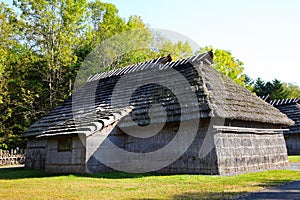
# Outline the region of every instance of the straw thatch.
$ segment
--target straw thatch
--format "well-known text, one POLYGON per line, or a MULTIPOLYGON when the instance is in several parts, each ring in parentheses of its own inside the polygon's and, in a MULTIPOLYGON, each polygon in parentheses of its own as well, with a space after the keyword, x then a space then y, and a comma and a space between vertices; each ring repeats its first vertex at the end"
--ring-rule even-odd
POLYGON ((48 114, 30 127, 23 135, 27 137, 42 135, 46 135, 88 133, 92 133, 122 118, 124 126, 128 125, 126 118, 132 118, 140 125, 147 125, 151 119, 151 123, 161 123, 161 113, 158 109, 149 119, 148 113, 152 103, 161 103, 166 110, 168 117, 167 122, 174 122, 182 120, 189 120, 194 118, 200 114, 201 118, 219 117, 234 120, 252 121, 285 126, 291 125, 293 122, 272 106, 268 104, 244 88, 238 85, 228 78, 222 75, 213 68, 210 64, 212 62, 208 53, 204 53, 196 56, 171 62, 164 64, 160 64, 158 59, 130 66, 117 70, 99 74, 89 77, 86 83, 64 102, 59 106, 55 108, 48 114), (121 102, 123 92, 127 88, 122 88, 113 94, 121 100, 115 105, 111 105, 111 99, 114 88, 120 79, 125 75, 130 77, 124 86, 134 85, 140 79, 144 79, 146 75, 150 71, 152 75, 145 78, 152 79, 154 84, 149 84, 139 89, 131 100, 129 110, 128 102, 121 102), (198 105, 191 105, 188 98, 181 106, 177 98, 165 88, 154 83, 159 79, 162 83, 171 81, 175 87, 184 84, 178 80, 171 79, 179 72, 189 83, 188 88, 180 90, 180 94, 175 95, 185 95, 185 92, 189 92, 194 91, 198 100, 198 105), (185 109, 185 113, 181 112, 180 107, 185 105, 189 105, 189 109, 185 109))
POLYGON ((290 155, 299 155, 300 153, 300 103, 300 98, 293 98, 289 99, 279 99, 270 101, 269 103, 281 111, 282 113, 286 114, 289 118, 295 122, 295 124, 291 126, 287 127, 289 129, 283 132, 284 136, 288 153, 290 155))
POLYGON ((290 99, 281 99, 269 101, 271 102, 269 103, 278 109, 283 113, 287 115, 290 119, 294 121, 296 123, 293 125, 288 127, 289 131, 286 131, 283 133, 288 134, 300 134, 300 98, 294 98, 290 99))

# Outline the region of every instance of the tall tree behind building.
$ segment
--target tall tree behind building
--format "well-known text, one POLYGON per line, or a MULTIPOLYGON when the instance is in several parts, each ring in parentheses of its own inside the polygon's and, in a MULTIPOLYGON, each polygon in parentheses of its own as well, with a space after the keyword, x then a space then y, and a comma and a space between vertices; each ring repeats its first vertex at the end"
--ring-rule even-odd
POLYGON ((64 91, 67 80, 65 75, 72 71, 73 64, 76 63, 77 58, 73 51, 79 46, 80 42, 79 37, 84 30, 84 24, 86 4, 86 0, 53 0, 49 1, 45 0, 18 0, 13 3, 21 12, 21 17, 24 21, 24 26, 23 26, 26 44, 40 56, 40 74, 48 84, 49 103, 51 107, 56 105, 59 101, 65 97, 66 92, 64 91))
POLYGON ((220 49, 215 49, 210 46, 208 46, 201 49, 200 48, 200 52, 206 52, 212 50, 212 51, 214 55, 213 61, 214 59, 214 67, 223 74, 227 76, 240 85, 244 86, 245 88, 247 80, 246 79, 246 75, 244 74, 244 70, 243 63, 239 60, 233 57, 233 55, 228 51, 220 49))
POLYGON ((253 85, 253 92, 257 94, 259 96, 269 96, 269 99, 273 100, 278 99, 284 99, 300 97, 300 90, 299 86, 290 83, 288 84, 283 82, 276 79, 275 79, 272 81, 268 81, 266 82, 261 79, 261 78, 257 78, 253 85))

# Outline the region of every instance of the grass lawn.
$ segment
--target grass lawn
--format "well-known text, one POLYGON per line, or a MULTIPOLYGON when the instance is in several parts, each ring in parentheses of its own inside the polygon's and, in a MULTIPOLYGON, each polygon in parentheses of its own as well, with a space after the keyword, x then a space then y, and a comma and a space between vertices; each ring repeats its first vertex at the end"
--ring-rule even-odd
POLYGON ((300 172, 288 170, 274 170, 263 172, 248 173, 235 176, 218 176, 196 175, 168 175, 162 176, 147 174, 108 173, 90 176, 72 175, 50 175, 38 170, 25 170, 22 168, 14 168, 10 169, 0 169, 0 199, 221 199, 247 192, 258 190, 263 188, 280 184, 284 182, 300 179, 300 172))
POLYGON ((296 155, 294 156, 288 156, 289 162, 300 162, 300 155, 296 155))

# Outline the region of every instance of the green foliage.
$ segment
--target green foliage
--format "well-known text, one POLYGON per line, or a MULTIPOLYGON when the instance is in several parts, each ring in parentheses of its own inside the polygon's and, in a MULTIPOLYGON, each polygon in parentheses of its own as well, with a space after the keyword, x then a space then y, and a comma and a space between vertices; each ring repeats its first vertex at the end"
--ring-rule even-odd
MULTIPOLYGON (((77 72, 85 59, 97 45, 128 31, 132 33, 121 39, 117 47, 121 49, 122 55, 118 55, 118 49, 106 48, 106 52, 100 49, 101 55, 105 54, 110 61, 102 64, 107 70, 121 67, 172 53, 175 58, 191 53, 188 43, 180 43, 174 44, 162 37, 158 37, 152 33, 139 16, 132 16, 127 20, 121 18, 115 5, 97 0, 86 2, 86 0, 14 0, 13 4, 15 9, 9 7, 1 2, 0 13, 0 111, 0 148, 24 147, 24 140, 20 136, 31 124, 50 111, 52 107, 56 106, 70 95, 77 72), (158 42, 164 51, 152 49, 158 42), (139 30, 137 35, 134 30, 139 30)), ((99 63, 96 61, 95 69, 87 68, 86 76, 99 72, 99 63)))
POLYGON ((1 122, 0 133, 0 137, 5 145, 10 148, 24 145, 23 139, 18 136, 34 121, 46 113, 41 108, 47 109, 46 100, 48 95, 44 91, 45 85, 42 80, 38 75, 32 56, 22 45, 14 46, 14 51, 11 50, 11 54, 15 56, 11 59, 6 68, 4 77, 6 81, 5 94, 4 103, 0 107, 0 112, 4 114, 0 118, 1 122))
POLYGON ((292 83, 283 83, 284 86, 288 92, 288 98, 296 98, 300 97, 300 88, 299 86, 292 83))
POLYGON ((39 0, 17 0, 13 4, 21 10, 21 17, 24 21, 24 25, 23 27, 26 44, 35 51, 35 53, 42 56, 40 62, 45 63, 40 70, 44 80, 48 83, 49 102, 51 106, 55 106, 62 99, 66 97, 64 94, 69 90, 62 86, 69 82, 67 74, 72 71, 72 67, 76 62, 77 59, 74 50, 80 43, 79 36, 82 32, 84 28, 84 21, 86 5, 85 0, 55 0, 51 1, 39 0))
POLYGON ((214 47, 208 46, 210 47, 205 47, 201 49, 200 48, 200 52, 206 52, 212 50, 214 54, 214 67, 223 74, 227 76, 233 80, 240 85, 244 86, 245 88, 246 84, 246 75, 242 72, 244 71, 243 64, 240 60, 236 59, 232 56, 231 52, 225 50, 217 49, 212 48, 214 47))
POLYGON ((290 84, 284 83, 282 82, 276 79, 275 79, 272 81, 265 82, 260 78, 258 78, 255 82, 253 86, 253 90, 252 91, 256 93, 259 96, 270 96, 268 97, 272 100, 279 99, 286 99, 291 98, 300 97, 300 90, 299 86, 289 83, 290 84))
POLYGON ((12 9, 2 2, 0 4, 0 26, 1 24, 0 33, 0 105, 2 104, 6 94, 5 91, 6 84, 4 79, 3 74, 5 71, 9 61, 15 57, 11 54, 11 50, 16 43, 18 35, 18 28, 19 24, 17 20, 17 16, 16 13, 14 13, 12 9))
POLYGON ((7 7, 4 3, 1 3, 0 10, 0 23, 1 27, 0 32, 0 98, 0 148, 8 148, 11 144, 16 145, 20 144, 21 140, 18 135, 14 134, 14 131, 22 129, 22 126, 19 122, 23 123, 20 114, 25 105, 20 106, 20 103, 17 103, 17 98, 23 101, 26 97, 28 95, 23 93, 19 89, 24 89, 23 84, 27 79, 22 79, 25 68, 24 61, 22 55, 22 45, 20 45, 19 41, 22 36, 21 27, 22 23, 23 22, 17 19, 17 15, 12 9, 7 7), (16 80, 13 75, 17 74, 18 72, 20 76, 16 80))
POLYGON ((245 80, 246 88, 251 91, 253 91, 254 88, 253 83, 254 85, 254 80, 252 79, 247 75, 245 75, 245 80))
POLYGON ((162 38, 160 39, 161 43, 161 50, 160 55, 163 56, 169 53, 171 54, 173 59, 175 60, 183 58, 190 56, 192 56, 193 53, 191 48, 188 42, 184 42, 180 41, 176 43, 173 43, 164 38, 162 38))
MULTIPOLYGON (((88 41, 87 41, 91 47, 94 47, 101 42, 113 36, 118 33, 120 33, 124 31, 128 28, 125 21, 118 15, 118 10, 115 5, 114 5, 110 3, 104 3, 99 0, 96 0, 89 3, 88 3, 87 7, 88 11, 87 24, 88 31, 86 33, 88 41)), ((136 27, 135 26, 133 21, 132 27, 136 27)))
POLYGON ((154 59, 159 57, 163 57, 171 53, 172 60, 180 59, 186 57, 191 56, 193 52, 188 42, 184 42, 180 41, 176 43, 171 42, 166 38, 159 35, 160 34, 150 32, 146 27, 134 30, 129 32, 127 30, 126 34, 119 37, 117 39, 119 42, 117 47, 125 49, 123 50, 118 49, 118 52, 125 52, 117 60, 117 62, 112 64, 108 69, 109 70, 117 68, 121 68, 128 65, 146 61, 150 59, 154 59))

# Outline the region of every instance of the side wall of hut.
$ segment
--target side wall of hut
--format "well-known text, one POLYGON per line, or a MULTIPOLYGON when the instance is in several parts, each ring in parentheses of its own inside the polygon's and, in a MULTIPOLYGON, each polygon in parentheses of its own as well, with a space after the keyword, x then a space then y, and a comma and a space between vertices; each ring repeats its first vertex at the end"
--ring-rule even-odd
POLYGON ((52 173, 85 173, 85 155, 86 151, 85 144, 85 137, 79 137, 75 135, 74 136, 70 135, 71 136, 60 136, 52 137, 48 138, 48 144, 46 161, 45 166, 45 171, 52 173), (71 141, 71 144, 68 142, 65 141, 71 141), (59 142, 62 141, 62 144, 59 142))
POLYGON ((295 134, 285 134, 284 136, 286 144, 288 155, 300 155, 300 132, 299 134, 293 133, 295 134))
POLYGON ((109 160, 113 163, 118 163, 122 162, 122 159, 117 155, 111 153, 107 153, 107 151, 105 150, 111 151, 109 150, 113 148, 107 144, 108 140, 112 142, 116 145, 117 145, 116 148, 124 148, 125 140, 125 135, 120 131, 118 129, 115 125, 110 125, 101 130, 86 138, 86 173, 91 174, 101 173, 104 172, 110 172, 117 171, 113 169, 100 162, 101 158, 109 160))
MULTIPOLYGON (((115 170, 105 165, 100 162, 101 159, 107 160, 114 165, 125 165, 131 162, 131 161, 117 154, 109 153, 113 151, 112 147, 108 145, 107 140, 108 140, 116 146, 113 148, 120 148, 126 151, 141 154, 155 151, 160 149, 169 144, 172 139, 176 136, 178 129, 178 123, 168 123, 158 134, 145 138, 140 138, 131 136, 126 134, 116 126, 107 127, 107 128, 99 133, 87 138, 87 143, 88 147, 87 154, 87 173, 93 173, 110 172, 115 170)), ((200 159, 199 156, 199 151, 206 135, 209 122, 208 120, 201 120, 198 132, 192 143, 185 153, 176 160, 176 161, 157 171, 157 173, 172 174, 184 173, 203 174, 218 174, 217 158, 215 149, 213 145, 207 155, 200 159)), ((170 152, 166 152, 165 156, 162 150, 160 157, 153 159, 159 159, 150 163, 153 164, 165 161, 170 152)), ((148 135, 156 128, 147 128, 143 134, 148 135), (149 133, 145 132, 149 131, 149 133)), ((186 130, 185 134, 189 134, 189 130, 186 130)), ((176 151, 179 149, 173 149, 176 151)), ((154 169, 157 166, 153 166, 154 169)))
POLYGON ((289 127, 286 127, 290 130, 289 131, 285 131, 284 134, 288 155, 300 155, 300 107, 299 103, 290 103, 292 104, 273 105, 277 108, 283 113, 287 115, 289 118, 295 122, 295 124, 289 127))
POLYGON ((25 164, 25 168, 30 169, 45 169, 45 165, 47 152, 47 140, 45 139, 41 139, 29 138, 27 144, 26 151, 25 164))
MULTIPOLYGON (((199 174, 232 174, 265 169, 284 167, 288 164, 286 147, 283 134, 266 129, 262 129, 262 126, 256 123, 252 124, 248 122, 247 127, 260 127, 247 129, 243 128, 229 127, 238 129, 234 131, 220 131, 209 129, 209 120, 201 120, 197 134, 193 142, 184 154, 167 166, 154 172, 162 174, 178 174, 182 173, 199 174), (204 151, 204 156, 200 156, 200 149, 203 145, 207 145, 206 148, 207 152, 204 151), (253 130, 250 132, 246 130, 253 130)), ((178 132, 178 124, 174 123, 165 125, 164 129, 154 136, 147 138, 138 138, 127 135, 118 128, 114 126, 106 128, 105 133, 96 134, 87 139, 87 143, 90 148, 87 158, 87 172, 91 173, 110 172, 115 170, 101 163, 101 159, 107 160, 116 166, 121 165, 125 165, 131 162, 118 154, 112 153, 114 148, 120 148, 129 152, 142 153, 153 152, 169 144, 178 132), (107 139, 116 145, 113 148, 107 144, 107 139)), ((269 128, 278 128, 280 127, 269 125, 265 126, 269 128)), ((162 151, 161 159, 165 159, 168 154, 164 155, 162 151)), ((190 134, 187 129, 185 134, 190 134)), ((154 131, 150 127, 149 132, 154 131)), ((149 164, 155 164, 155 161, 149 164)), ((178 151, 175 147, 174 151, 178 151)))
POLYGON ((262 133, 256 133, 252 132, 250 133, 244 130, 237 131, 218 131, 214 136, 216 147, 217 156, 218 158, 219 174, 223 175, 226 174, 231 174, 244 172, 260 170, 272 168, 278 168, 287 166, 288 164, 287 152, 283 135, 282 133, 275 133, 271 131, 262 133))
MULTIPOLYGON (((211 125, 209 120, 201 119, 199 125, 198 131, 192 143, 183 155, 174 162, 162 169, 157 171, 157 173, 174 174, 186 174, 184 173, 193 174, 207 174, 209 175, 218 174, 218 169, 216 151, 215 147, 214 142, 210 136, 212 135, 211 130, 209 127, 211 125), (201 157, 200 152, 201 147, 204 147, 204 151, 201 151, 201 157)), ((172 137, 178 133, 171 130, 174 130, 174 125, 172 124, 168 126, 165 134, 171 135, 172 137)), ((188 128, 185 134, 190 134, 190 130, 188 128)), ((194 125, 193 121, 190 126, 194 125)), ((168 140, 163 143, 168 143, 168 140)), ((158 137, 158 141, 160 140, 158 137)))

